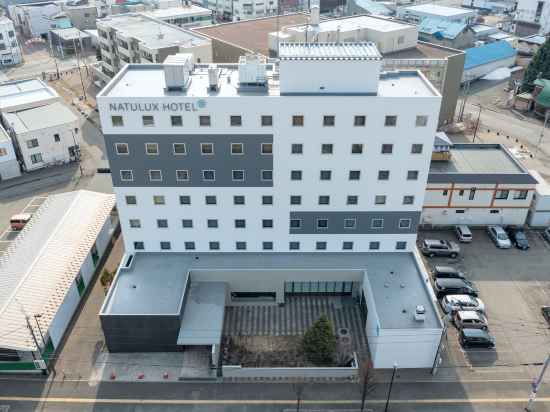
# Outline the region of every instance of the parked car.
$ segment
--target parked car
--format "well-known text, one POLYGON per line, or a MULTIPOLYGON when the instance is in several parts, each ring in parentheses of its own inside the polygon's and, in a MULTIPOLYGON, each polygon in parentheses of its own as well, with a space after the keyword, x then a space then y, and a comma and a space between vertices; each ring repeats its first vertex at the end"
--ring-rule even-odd
POLYGON ((460 246, 456 243, 451 241, 432 239, 424 239, 421 244, 421 250, 423 254, 430 257, 439 256, 455 258, 459 255, 460 251, 460 246))
POLYGON ((460 310, 472 310, 481 313, 485 313, 485 306, 482 300, 476 297, 468 295, 447 295, 440 300, 440 304, 442 308, 445 313, 453 312, 460 310))
POLYGON ((464 243, 470 243, 472 240, 472 233, 467 225, 458 225, 456 226, 455 227, 455 231, 458 241, 464 243))
POLYGON ((495 340, 493 336, 489 334, 487 330, 476 328, 465 328, 460 330, 459 335, 459 340, 461 344, 464 348, 475 347, 494 348, 495 344, 495 340))
POLYGON ((488 329, 488 323, 487 319, 484 314, 475 311, 469 310, 460 310, 456 311, 453 317, 453 321, 457 329, 471 328, 484 329, 488 329))
POLYGON ((527 238, 525 232, 521 228, 517 228, 509 227, 506 231, 509 238, 512 244, 517 248, 523 250, 527 250, 530 246, 527 238))
POLYGON ((543 237, 549 242, 550 242, 550 227, 549 227, 545 229, 544 230, 542 234, 543 237))
POLYGON ((33 214, 26 213, 22 213, 24 214, 19 214, 13 215, 10 219, 10 226, 12 230, 22 230, 31 218, 33 214))
POLYGON ((453 267, 449 266, 447 266, 437 265, 436 267, 435 265, 433 272, 433 276, 435 279, 444 278, 454 278, 465 279, 465 277, 464 273, 453 267))
POLYGON ((489 226, 487 229, 489 237, 490 237, 498 248, 506 249, 511 248, 512 244, 505 231, 501 226, 489 226))
POLYGON ((439 278, 434 281, 434 288, 437 298, 440 299, 447 295, 452 295, 463 294, 472 296, 477 297, 479 292, 472 283, 464 279, 456 278, 439 278))
POLYGON ((550 324, 550 306, 542 306, 541 309, 542 314, 546 321, 546 322, 550 324))

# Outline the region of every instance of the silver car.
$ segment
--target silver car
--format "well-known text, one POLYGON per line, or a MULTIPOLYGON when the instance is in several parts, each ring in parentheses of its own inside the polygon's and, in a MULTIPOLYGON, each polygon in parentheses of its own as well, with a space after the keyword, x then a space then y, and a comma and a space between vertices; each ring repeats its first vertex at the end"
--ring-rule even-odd
POLYGON ((504 229, 500 226, 490 226, 487 228, 488 234, 498 248, 507 249, 511 248, 512 244, 507 234, 504 229))
POLYGON ((485 306, 482 300, 476 297, 468 295, 447 295, 440 300, 440 304, 442 308, 445 313, 453 313, 460 310, 465 310, 474 311, 482 313, 485 313, 485 306))

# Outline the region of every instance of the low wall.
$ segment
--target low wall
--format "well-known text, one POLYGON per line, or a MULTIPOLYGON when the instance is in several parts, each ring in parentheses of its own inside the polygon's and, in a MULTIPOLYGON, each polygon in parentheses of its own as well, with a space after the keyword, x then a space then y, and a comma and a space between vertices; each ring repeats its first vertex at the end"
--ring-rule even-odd
POLYGON ((356 378, 359 372, 357 356, 354 352, 354 359, 351 367, 290 367, 286 368, 282 367, 268 368, 242 367, 239 365, 222 365, 222 374, 224 378, 256 378, 279 379, 297 378, 302 379, 323 379, 327 378, 348 379, 356 378))

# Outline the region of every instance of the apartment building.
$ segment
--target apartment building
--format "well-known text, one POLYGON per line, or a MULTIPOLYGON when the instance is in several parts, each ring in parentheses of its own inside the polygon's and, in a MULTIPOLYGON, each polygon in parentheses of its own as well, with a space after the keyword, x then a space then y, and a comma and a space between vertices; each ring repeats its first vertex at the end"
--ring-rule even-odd
POLYGON ((15 23, 26 37, 40 37, 47 38, 49 30, 54 29, 71 27, 70 19, 62 10, 61 5, 55 2, 49 1, 44 2, 27 4, 21 4, 14 7, 10 13, 15 23))
POLYGON ((19 163, 17 159, 12 140, 4 128, 0 126, 0 181, 9 179, 20 176, 21 172, 19 163))
POLYGON ((159 8, 145 12, 143 13, 154 18, 179 27, 193 27, 209 25, 213 23, 212 10, 192 4, 181 4, 173 7, 159 8))
POLYGON ((514 19, 515 25, 515 33, 520 36, 526 36, 534 34, 539 34, 546 35, 550 33, 550 1, 544 0, 518 0, 514 19))
POLYGON ((13 22, 7 17, 0 17, 0 66, 7 66, 21 63, 22 57, 21 50, 16 36, 13 22))
POLYGON ((296 293, 350 294, 363 302, 369 346, 376 367, 432 367, 443 330, 426 272, 415 248, 416 233, 421 213, 441 95, 418 71, 381 73, 382 58, 373 42, 351 43, 280 44, 280 64, 266 64, 265 56, 245 55, 235 64, 193 66, 191 55, 172 56, 162 65, 127 65, 97 96, 125 246, 126 255, 99 315, 110 351, 165 351, 195 345, 219 346, 224 307, 251 298, 284 305, 285 297, 296 293))
POLYGON ((243 1, 231 0, 203 0, 202 5, 207 8, 213 11, 215 17, 228 21, 235 21, 246 20, 276 15, 278 11, 278 0, 247 0, 243 1))

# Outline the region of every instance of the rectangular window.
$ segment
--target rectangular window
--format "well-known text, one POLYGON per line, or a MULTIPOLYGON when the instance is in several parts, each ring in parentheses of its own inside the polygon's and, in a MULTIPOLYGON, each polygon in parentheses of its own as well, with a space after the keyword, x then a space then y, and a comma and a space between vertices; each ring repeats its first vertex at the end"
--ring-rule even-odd
POLYGON ((120 170, 120 175, 121 181, 133 181, 133 171, 131 170, 120 170))
POLYGON ((218 220, 216 219, 208 219, 207 222, 207 227, 210 228, 218 228, 218 220))
POLYGON ((335 116, 333 115, 326 115, 324 116, 323 117, 323 126, 330 127, 335 126, 335 116))
POLYGON ((199 125, 202 127, 206 127, 211 126, 211 120, 209 115, 203 115, 199 116, 199 125))
POLYGON ((292 144, 291 147, 291 153, 294 154, 303 154, 303 145, 301 144, 292 144))
POLYGON ((130 228, 141 228, 141 224, 140 219, 129 219, 129 224, 130 228))
POLYGON ((212 195, 208 195, 206 196, 205 197, 205 201, 206 205, 216 205, 217 203, 217 201, 216 196, 212 195))
POLYGON ((344 220, 344 229, 355 229, 356 227, 357 222, 356 218, 347 218, 345 219, 344 220))
POLYGON ((501 200, 505 200, 508 199, 509 194, 509 190, 497 190, 495 194, 495 199, 501 200))
POLYGON ((126 204, 129 205, 136 205, 137 203, 137 197, 134 195, 127 195, 125 196, 126 204))
POLYGON ((186 144, 184 143, 173 143, 173 151, 175 155, 186 155, 187 153, 186 148, 186 144))
POLYGON ((327 242, 323 241, 317 241, 316 244, 316 250, 326 250, 327 246, 327 242))
POLYGON ((273 124, 273 117, 270 115, 262 115, 261 118, 261 125, 264 127, 272 126, 273 124))
POLYGON ((149 177, 150 181, 162 181, 162 174, 161 170, 149 170, 149 177))
POLYGON ((202 172, 203 180, 206 181, 215 181, 215 171, 213 170, 203 170, 202 172))
POLYGON ((262 219, 262 228, 273 228, 273 220, 271 219, 262 219))
POLYGON ((301 205, 301 196, 299 195, 291 195, 290 198, 290 204, 293 205, 301 205))
POLYGON ((328 219, 322 218, 321 219, 317 219, 316 224, 317 229, 327 229, 328 227, 328 219))
POLYGON ((464 214, 465 212, 465 210, 463 209, 459 209, 455 210, 455 213, 458 214, 464 214))
POLYGON ((123 117, 119 115, 113 115, 115 116, 111 116, 111 120, 113 128, 114 127, 122 127, 124 126, 123 117))
POLYGON ((145 249, 143 241, 135 241, 134 243, 133 241, 134 249, 137 250, 143 250, 145 249))
POLYGON ((419 172, 416 170, 409 170, 407 173, 407 180, 418 180, 419 172))
POLYGON ((156 205, 165 205, 165 197, 162 195, 154 195, 153 198, 153 204, 156 205))
POLYGON ((239 250, 246 250, 247 247, 246 242, 242 241, 237 241, 236 244, 236 249, 239 250))
POLYGON ((352 144, 351 149, 351 153, 354 154, 362 154, 363 152, 363 144, 352 144))
POLYGON ((399 229, 410 229, 411 227, 412 222, 411 219, 399 219, 399 221, 398 225, 399 229))
POLYGON ((393 152, 393 144, 382 144, 381 153, 384 154, 392 154, 393 152))
POLYGON ((354 126, 357 127, 362 127, 366 125, 366 116, 362 115, 358 115, 354 116, 354 126))
POLYGON ((153 127, 154 125, 154 117, 151 115, 143 115, 142 118, 142 125, 145 127, 153 127))
POLYGON ((301 228, 302 221, 300 220, 302 219, 291 219, 290 222, 290 228, 295 229, 297 229, 301 228))
POLYGON ((358 196, 356 195, 348 195, 346 200, 346 204, 349 205, 357 205, 358 203, 358 196))
POLYGON ((379 250, 380 248, 380 242, 378 241, 371 241, 373 242, 369 242, 369 249, 372 250, 379 250))
POLYGON ((195 250, 195 242, 191 241, 187 241, 183 243, 185 244, 184 245, 186 250, 195 250))
POLYGON ((427 126, 428 118, 428 116, 424 115, 420 115, 416 116, 416 124, 415 122, 416 127, 423 127, 427 126))
POLYGON ((302 180, 302 171, 300 170, 292 170, 291 173, 291 180, 302 180))
POLYGON ((168 223, 167 219, 157 219, 157 227, 160 228, 168 228, 168 223))
POLYGON ((189 195, 180 195, 179 197, 180 205, 190 205, 191 203, 191 199, 189 195))
POLYGON ((395 249, 398 250, 405 250, 406 248, 407 242, 405 241, 397 241, 396 244, 395 249))
POLYGON ((471 188, 469 194, 469 200, 474 200, 476 191, 476 188, 471 188))
POLYGON ((395 127, 397 123, 397 116, 395 115, 389 115, 385 116, 385 126, 388 127, 395 127))
POLYGON ((235 181, 244 181, 245 179, 245 174, 244 170, 232 170, 232 180, 235 181))
POLYGON ((213 155, 214 153, 214 144, 212 143, 201 143, 201 154, 204 155, 213 155))
POLYGON ((146 143, 145 146, 146 154, 149 155, 157 155, 159 154, 158 143, 146 143))
POLYGON ((296 115, 292 116, 292 126, 296 127, 300 127, 304 126, 304 116, 302 115, 296 115))
POLYGON ((320 173, 320 180, 331 180, 331 171, 329 170, 321 170, 320 173))
POLYGON ((382 229, 384 226, 384 219, 382 218, 375 218, 371 219, 371 228, 374 229, 382 229))
POLYGON ((386 204, 386 196, 384 195, 376 195, 375 198, 375 205, 382 205, 386 204))
POLYGON ((515 192, 514 197, 515 200, 523 200, 527 199, 528 194, 528 190, 519 190, 515 192))
POLYGON ((261 180, 264 181, 272 181, 273 179, 273 171, 271 170, 261 170, 261 180))
POLYGON ((209 249, 212 250, 219 250, 220 248, 220 243, 217 241, 213 241, 209 242, 209 249))
POLYGON ((378 173, 378 180, 389 180, 390 171, 388 170, 380 170, 378 173))
POLYGON ((491 211, 490 209, 490 214, 498 214, 501 212, 497 209, 492 209, 491 211))
POLYGON ((34 148, 38 147, 39 145, 38 139, 34 138, 26 141, 27 148, 31 149, 34 148))
POLYGON ((423 144, 412 144, 411 149, 411 153, 414 154, 421 154, 423 150, 423 144))
POLYGON ((231 143, 231 154, 234 155, 240 155, 244 154, 244 148, 243 143, 231 143))
POLYGON ((264 155, 272 155, 273 151, 273 148, 272 143, 262 143, 261 146, 261 154, 264 155))
POLYGON ((414 204, 414 196, 412 195, 405 195, 403 198, 403 204, 406 205, 410 205, 414 204))
POLYGON ((115 150, 118 156, 119 155, 128 155, 129 153, 129 147, 127 143, 115 143, 115 150))
POLYGON ((342 249, 345 250, 353 250, 353 242, 351 241, 344 241, 342 244, 342 249))
POLYGON ((273 242, 269 241, 267 242, 262 242, 262 249, 265 250, 273 250, 273 242))
POLYGON ((160 249, 163 250, 170 250, 171 248, 171 243, 168 241, 161 241, 160 244, 160 249))
POLYGON ((171 126, 174 127, 179 127, 183 126, 183 123, 182 116, 178 115, 172 115, 171 117, 170 115, 171 121, 171 126))
POLYGON ((321 205, 329 205, 330 201, 330 196, 326 195, 320 195, 318 199, 318 204, 321 205))
POLYGON ((54 142, 60 142, 60 135, 58 134, 54 134, 54 142))
POLYGON ((177 181, 189 181, 189 171, 184 169, 182 170, 176 170, 176 177, 177 181))
POLYGON ((299 250, 300 248, 300 242, 296 241, 291 241, 293 242, 289 242, 289 250, 299 250))
POLYGON ((185 228, 191 228, 193 227, 193 223, 192 219, 182 219, 182 227, 185 228))
POLYGON ((230 125, 233 126, 242 126, 242 117, 239 115, 231 115, 230 118, 230 125))
POLYGON ((262 205, 273 205, 273 196, 269 195, 266 195, 262 196, 262 205))
POLYGON ((324 154, 332 154, 333 152, 333 145, 331 144, 322 144, 321 153, 324 154))
POLYGON ((241 195, 236 195, 232 197, 234 198, 233 199, 234 205, 244 205, 245 203, 245 196, 241 195))
POLYGON ((246 227, 246 223, 245 219, 235 219, 234 224, 236 229, 237 228, 244 228, 246 227))
POLYGON ((359 170, 350 170, 349 173, 349 180, 358 180, 360 179, 361 171, 359 170))
POLYGON ((459 196, 463 196, 465 191, 463 190, 459 190, 459 196))

